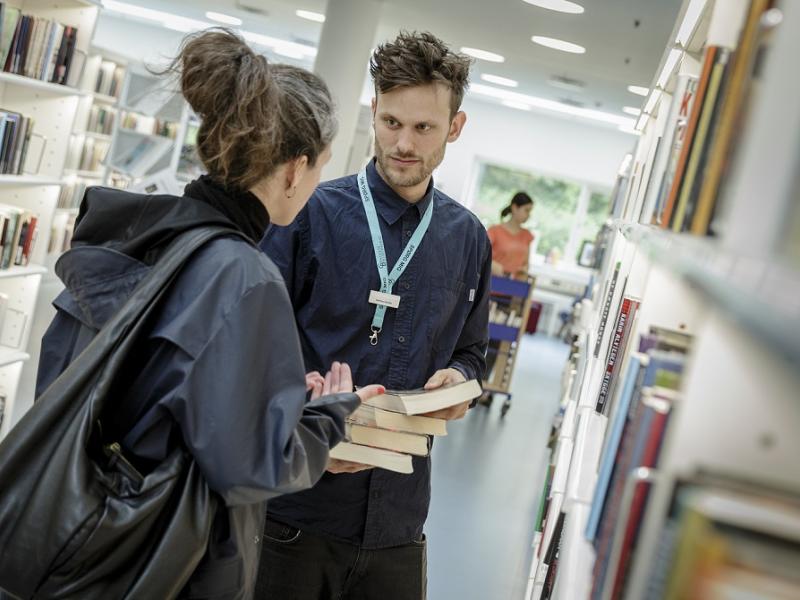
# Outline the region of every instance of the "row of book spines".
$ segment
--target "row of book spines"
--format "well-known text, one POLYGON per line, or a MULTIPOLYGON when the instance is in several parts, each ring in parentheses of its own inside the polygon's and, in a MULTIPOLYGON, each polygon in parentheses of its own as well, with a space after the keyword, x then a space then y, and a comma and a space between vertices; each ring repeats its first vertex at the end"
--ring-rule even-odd
POLYGON ((13 206, 0 205, 0 246, 2 250, 0 254, 0 269, 7 269, 13 266, 27 266, 36 240, 38 219, 35 215, 28 211, 21 210, 13 206))
POLYGON ((126 112, 121 118, 120 124, 122 128, 139 131, 143 133, 161 136, 173 139, 177 138, 177 133, 179 124, 174 122, 146 117, 145 118, 152 121, 152 126, 145 129, 140 128, 140 121, 141 117, 136 113, 130 112, 126 112))
POLYGON ((21 174, 23 171, 34 123, 33 119, 12 111, 7 111, 0 109, 0 174, 21 174))
POLYGON ((87 138, 84 142, 79 162, 79 169, 83 171, 96 171, 103 165, 109 148, 108 142, 102 141, 97 142, 91 138, 87 138))
POLYGON ((19 10, 4 5, 2 21, 3 36, 0 49, 4 71, 58 84, 66 84, 69 76, 73 60, 77 38, 77 28, 65 25, 54 20, 21 14, 19 10), (13 36, 6 35, 13 31, 13 36))
POLYGON ((125 69, 112 61, 103 61, 100 66, 95 84, 95 92, 108 96, 118 97, 121 89, 124 77, 125 69))
POLYGON ((678 232, 689 231, 696 235, 707 235, 716 209, 723 176, 740 115, 745 100, 747 77, 755 57, 761 16, 769 7, 769 0, 752 0, 735 52, 716 46, 709 46, 706 50, 698 87, 695 93, 688 91, 691 109, 676 171, 665 204, 654 220, 663 228, 678 232))
POLYGON ((115 117, 115 113, 103 107, 93 106, 91 110, 87 126, 87 131, 97 133, 108 135, 112 134, 115 117))

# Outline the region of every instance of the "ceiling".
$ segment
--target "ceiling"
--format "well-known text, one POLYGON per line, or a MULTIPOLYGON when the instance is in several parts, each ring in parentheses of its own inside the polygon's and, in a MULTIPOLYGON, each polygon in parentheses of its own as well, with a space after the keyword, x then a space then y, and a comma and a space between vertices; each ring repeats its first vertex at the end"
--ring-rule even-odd
MULTIPOLYGON (((579 15, 560 13, 533 6, 519 0, 384 0, 376 41, 391 39, 401 29, 431 31, 455 48, 470 46, 505 55, 505 63, 494 63, 476 60, 471 80, 482 83, 480 75, 486 73, 510 78, 520 82, 516 92, 568 103, 622 116, 623 106, 641 107, 644 98, 628 92, 627 85, 650 86, 681 8, 682 0, 574 0, 584 6, 585 12, 579 15), (578 43, 586 48, 586 54, 570 54, 531 43, 531 35, 541 35, 578 43), (548 82, 556 75, 584 83, 582 91, 567 90, 555 87, 548 82)), ((205 11, 210 10, 240 17, 246 30, 316 46, 323 25, 297 17, 294 10, 303 9, 325 13, 326 0, 303 0, 296 2, 276 0, 126 0, 130 3, 205 21, 205 11)))

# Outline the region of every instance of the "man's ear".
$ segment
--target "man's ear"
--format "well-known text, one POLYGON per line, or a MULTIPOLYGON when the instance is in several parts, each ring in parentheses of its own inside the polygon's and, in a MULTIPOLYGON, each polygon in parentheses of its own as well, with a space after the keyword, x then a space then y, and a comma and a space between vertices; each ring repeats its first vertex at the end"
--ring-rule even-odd
POLYGON ((371 100, 371 109, 373 121, 374 122, 377 106, 377 99, 378 98, 374 97, 371 100))
POLYGON ((456 141, 460 136, 467 119, 465 112, 459 111, 453 118, 451 122, 447 142, 450 143, 456 141))

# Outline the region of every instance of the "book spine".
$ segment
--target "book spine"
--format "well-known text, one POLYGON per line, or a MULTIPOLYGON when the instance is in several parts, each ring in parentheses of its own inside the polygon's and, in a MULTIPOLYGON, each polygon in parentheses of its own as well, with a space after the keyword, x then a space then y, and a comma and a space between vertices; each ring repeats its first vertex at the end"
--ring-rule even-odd
POLYGON ((668 229, 683 180, 684 173, 692 145, 695 132, 699 120, 704 98, 710 77, 715 64, 719 48, 715 46, 709 46, 706 51, 703 68, 697 91, 692 102, 691 114, 684 135, 683 142, 672 184, 660 221, 662 228, 668 229))
POLYGON ((596 411, 602 414, 609 398, 612 380, 616 370, 617 360, 621 350, 628 319, 631 315, 633 300, 629 298, 624 298, 617 320, 613 339, 608 356, 607 362, 596 405, 596 411))
POLYGON ((618 277, 621 267, 621 263, 617 261, 612 277, 606 297, 601 317, 601 319, 594 350, 594 356, 595 358, 599 357, 599 352, 602 345, 602 341, 611 304, 618 277))

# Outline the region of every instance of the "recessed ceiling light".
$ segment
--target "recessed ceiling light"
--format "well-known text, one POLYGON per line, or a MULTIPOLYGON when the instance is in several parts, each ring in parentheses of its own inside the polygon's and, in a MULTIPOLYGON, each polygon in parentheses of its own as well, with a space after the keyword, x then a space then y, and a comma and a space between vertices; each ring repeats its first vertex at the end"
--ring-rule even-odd
POLYGON ((550 10, 566 13, 575 14, 582 14, 584 11, 584 7, 574 2, 566 0, 522 0, 525 2, 532 5, 550 10))
POLYGON ((637 95, 644 96, 648 96, 650 89, 647 87, 631 85, 627 87, 628 91, 637 95))
POLYGON ((608 113, 598 110, 571 106, 557 101, 529 95, 509 90, 481 84, 471 84, 469 88, 470 93, 474 93, 502 100, 525 104, 532 107, 570 115, 591 120, 614 124, 614 125, 631 127, 635 123, 634 119, 617 114, 608 113))
POLYGON ((626 107, 623 107, 622 111, 626 113, 637 117, 641 114, 641 110, 637 108, 628 106, 624 106, 626 107))
POLYGON ((272 37, 257 33, 244 30, 241 30, 240 33, 245 40, 269 48, 276 50, 279 48, 286 52, 294 52, 303 54, 305 56, 312 57, 317 55, 317 48, 308 45, 272 37))
POLYGON ((114 0, 103 0, 103 8, 107 11, 143 20, 152 21, 174 30, 184 32, 200 30, 211 26, 208 22, 188 18, 168 12, 145 8, 140 6, 114 0))
POLYGON ((309 20, 321 23, 325 22, 326 18, 324 14, 306 10, 296 10, 295 14, 299 17, 309 20))
POLYGON ((535 43, 546 47, 570 53, 583 54, 587 51, 585 48, 579 45, 559 39, 542 36, 532 36, 531 40, 535 43))
POLYGON ((467 47, 462 47, 460 50, 461 53, 483 60, 501 63, 505 61, 505 57, 501 55, 491 52, 475 48, 467 47))
POLYGON ((531 111, 532 107, 528 104, 511 100, 502 100, 501 104, 508 107, 520 110, 531 111))
POLYGON ((488 82, 509 87, 518 87, 519 83, 515 80, 507 78, 489 74, 481 74, 481 79, 488 82))
POLYGON ((243 22, 242 20, 236 17, 224 14, 211 11, 205 13, 207 18, 212 20, 218 22, 229 25, 237 26, 241 26, 243 22))

